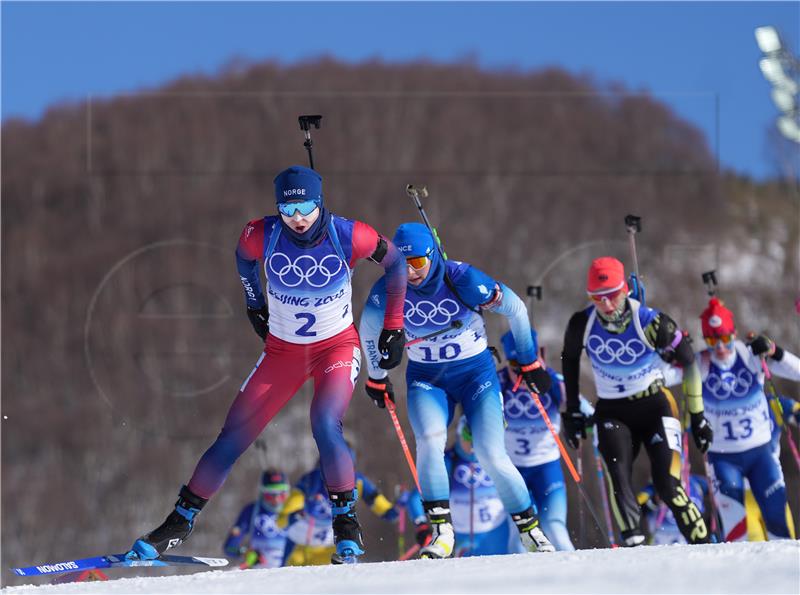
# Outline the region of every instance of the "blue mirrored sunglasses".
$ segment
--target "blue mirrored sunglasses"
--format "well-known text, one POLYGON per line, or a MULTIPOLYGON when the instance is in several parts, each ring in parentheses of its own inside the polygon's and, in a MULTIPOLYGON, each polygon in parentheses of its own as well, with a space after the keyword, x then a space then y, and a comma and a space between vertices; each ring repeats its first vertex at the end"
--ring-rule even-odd
POLYGON ((300 215, 304 217, 310 215, 315 209, 319 207, 319 202, 316 200, 306 200, 308 201, 280 203, 277 205, 280 213, 288 217, 294 216, 295 212, 299 211, 300 215))

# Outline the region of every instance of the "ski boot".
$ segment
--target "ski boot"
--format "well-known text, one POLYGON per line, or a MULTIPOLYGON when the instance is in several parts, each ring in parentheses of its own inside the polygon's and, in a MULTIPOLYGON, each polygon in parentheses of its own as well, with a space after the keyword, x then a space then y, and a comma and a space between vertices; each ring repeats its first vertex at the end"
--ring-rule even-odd
POLYGON ((420 549, 419 558, 449 558, 453 557, 455 537, 448 500, 422 502, 433 533, 430 543, 420 549))
POLYGON ((337 549, 331 556, 331 564, 355 564, 359 555, 365 554, 360 525, 355 510, 355 506, 358 495, 356 489, 349 492, 330 492, 330 498, 332 507, 334 540, 337 549))
POLYGON ((645 536, 638 530, 635 529, 627 531, 622 531, 620 535, 623 547, 635 547, 639 546, 644 545, 645 541, 645 536))
POLYGON ((555 548, 550 542, 540 528, 538 519, 531 508, 520 513, 512 514, 512 519, 518 528, 523 546, 530 552, 554 552, 555 548))
POLYGON ((205 505, 208 500, 198 496, 191 492, 187 486, 182 486, 174 509, 160 526, 136 540, 131 549, 125 556, 129 559, 151 560, 157 558, 168 549, 178 546, 189 536, 193 529, 195 518, 205 505))

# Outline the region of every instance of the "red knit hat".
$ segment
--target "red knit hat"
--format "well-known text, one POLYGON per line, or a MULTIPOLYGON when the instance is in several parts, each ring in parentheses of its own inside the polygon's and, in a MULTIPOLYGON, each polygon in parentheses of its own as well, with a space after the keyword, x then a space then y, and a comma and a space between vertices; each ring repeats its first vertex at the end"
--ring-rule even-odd
POLYGON ((627 292, 628 289, 625 277, 624 266, 618 259, 611 257, 601 257, 594 260, 589 269, 587 279, 587 291, 591 294, 601 294, 623 289, 627 292))
POLYGON ((733 314, 730 310, 725 307, 722 301, 715 297, 711 297, 708 306, 703 312, 700 317, 702 326, 702 332, 704 337, 711 337, 734 334, 736 332, 733 314))

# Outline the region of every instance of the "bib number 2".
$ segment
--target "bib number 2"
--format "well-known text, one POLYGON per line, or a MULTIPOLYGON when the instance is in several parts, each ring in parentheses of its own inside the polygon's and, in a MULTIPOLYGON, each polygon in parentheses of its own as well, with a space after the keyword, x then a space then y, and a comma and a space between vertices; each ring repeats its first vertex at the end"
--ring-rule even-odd
POLYGON ((305 324, 295 331, 296 335, 304 337, 313 337, 317 335, 316 331, 310 331, 311 327, 316 323, 316 318, 313 314, 309 313, 295 313, 295 318, 299 320, 305 320, 305 324))

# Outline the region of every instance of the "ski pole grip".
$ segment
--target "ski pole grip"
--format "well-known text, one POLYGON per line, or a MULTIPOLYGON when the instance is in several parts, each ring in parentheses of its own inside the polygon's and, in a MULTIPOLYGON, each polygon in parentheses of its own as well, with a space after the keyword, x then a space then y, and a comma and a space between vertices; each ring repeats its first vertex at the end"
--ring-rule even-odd
POLYGON ((629 214, 625 216, 625 224, 628 231, 632 233, 636 233, 641 232, 641 217, 635 215, 629 214))

